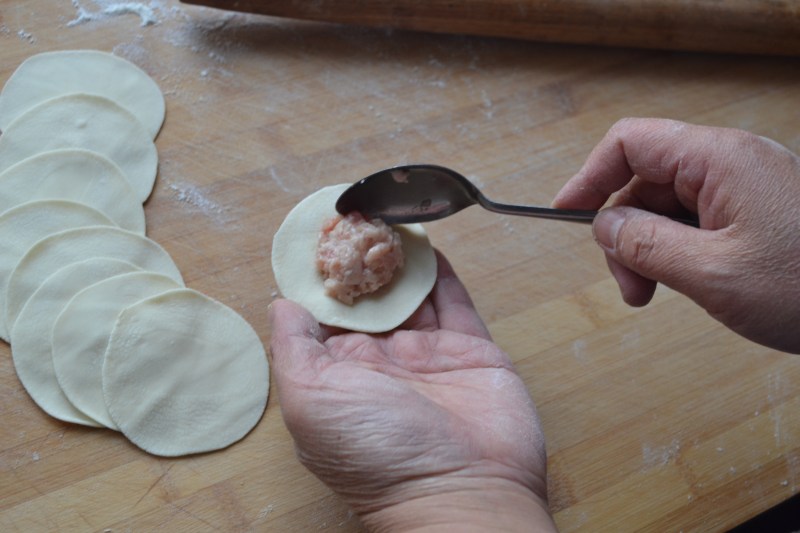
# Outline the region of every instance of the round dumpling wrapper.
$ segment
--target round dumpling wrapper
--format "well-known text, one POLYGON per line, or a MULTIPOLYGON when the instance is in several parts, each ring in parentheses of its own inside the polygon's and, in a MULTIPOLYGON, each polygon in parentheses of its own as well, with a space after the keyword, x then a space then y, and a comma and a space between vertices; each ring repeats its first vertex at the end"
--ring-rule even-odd
POLYGON ((171 457, 211 451, 227 447, 244 437, 259 422, 266 406, 269 389, 269 368, 264 348, 257 334, 245 320, 230 308, 196 291, 189 289, 175 289, 136 303, 121 312, 110 337, 103 364, 103 394, 111 418, 130 441, 149 453, 171 457))
POLYGON ((11 341, 14 342, 13 327, 18 315, 28 298, 48 276, 65 265, 94 257, 105 257, 127 261, 142 269, 167 275, 183 286, 181 274, 170 256, 159 244, 148 238, 122 229, 102 226, 87 226, 53 234, 39 241, 22 257, 10 276, 7 286, 5 309, 5 325, 12 334, 11 341))
POLYGON ((274 236, 272 248, 272 267, 276 282, 283 296, 305 306, 320 323, 352 330, 372 333, 385 332, 397 327, 413 314, 431 290, 435 282, 437 269, 435 253, 421 224, 398 225, 393 227, 401 235, 405 264, 395 274, 391 282, 374 293, 359 296, 351 306, 326 294, 322 275, 317 269, 316 254, 320 233, 325 223, 337 215, 335 208, 336 199, 351 185, 343 184, 323 188, 308 196, 292 209, 274 236))
POLYGON ((111 429, 118 429, 111 419, 106 408, 102 390, 102 364, 109 337, 119 314, 123 309, 145 298, 181 287, 178 283, 166 276, 150 272, 138 271, 108 278, 83 289, 72 298, 62 310, 52 327, 52 360, 58 382, 65 395, 76 408, 92 419, 111 429))
POLYGON ((152 139, 139 120, 128 111, 107 98, 84 94, 71 94, 47 100, 30 109, 11 122, 0 137, 0 172, 13 164, 39 153, 59 149, 74 148, 90 150, 101 154, 114 162, 122 171, 140 202, 144 202, 152 191, 157 171, 158 155, 152 139))
POLYGON ((17 68, 6 83, 0 96, 0 130, 4 130, 13 120, 27 110, 48 99, 72 93, 86 93, 106 97, 128 110, 142 122, 151 137, 155 138, 162 125, 165 114, 165 102, 161 90, 152 78, 136 65, 116 55, 96 50, 62 50, 37 54, 29 57, 17 68))
POLYGON ((119 167, 106 157, 92 151, 81 149, 60 149, 37 154, 16 163, 0 173, 0 213, 15 206, 29 201, 51 199, 69 200, 85 204, 105 214, 120 227, 145 235, 145 217, 144 208, 119 167))
POLYGON ((51 329, 61 311, 73 296, 85 288, 101 280, 124 273, 139 270, 136 266, 126 262, 107 258, 94 258, 68 265, 49 276, 34 293, 22 310, 12 333, 15 339, 12 348, 12 357, 17 375, 31 398, 49 415, 64 421, 94 427, 103 427, 100 423, 76 409, 60 388, 55 372, 52 357, 51 329))
MULTIPOLYGON (((15 207, 0 215, 0 238, 2 242, 0 257, 0 302, 5 302, 7 282, 18 262, 35 243, 51 234, 77 227, 101 225, 115 226, 110 219, 98 211, 82 204, 66 201, 45 200, 26 203, 15 207)), ((0 320, 0 338, 9 341, 9 334, 4 323, 0 320)))

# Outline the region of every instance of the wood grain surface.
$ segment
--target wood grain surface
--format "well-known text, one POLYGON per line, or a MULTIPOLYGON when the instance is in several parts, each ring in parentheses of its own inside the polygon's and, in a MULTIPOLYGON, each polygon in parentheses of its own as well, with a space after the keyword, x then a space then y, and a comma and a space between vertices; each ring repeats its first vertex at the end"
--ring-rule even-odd
MULTIPOLYGON (((385 166, 425 161, 450 166, 470 177, 493 200, 546 205, 615 120, 627 116, 661 116, 714 125, 746 128, 800 151, 800 64, 796 59, 548 45, 520 41, 359 28, 231 13, 159 0, 125 5, 92 1, 0 0, 0 84, 27 56, 47 50, 89 48, 111 51, 138 64, 158 82, 167 100, 167 120, 157 141, 161 170, 146 209, 148 234, 171 254, 188 284, 241 312, 267 344, 266 308, 277 295, 268 256, 272 237, 290 207, 320 186, 353 181, 385 166)), ((497 341, 512 356, 539 408, 548 442, 551 504, 561 531, 722 531, 785 500, 800 489, 800 359, 754 345, 727 331, 681 295, 660 287, 652 304, 639 310, 624 305, 587 226, 494 215, 475 207, 427 227, 432 240, 452 261, 497 341)), ((0 349, 0 531, 361 531, 358 521, 341 502, 298 463, 274 393, 261 422, 243 441, 221 452, 175 459, 148 456, 114 432, 63 424, 46 416, 28 397, 16 377, 7 344, 0 349)))

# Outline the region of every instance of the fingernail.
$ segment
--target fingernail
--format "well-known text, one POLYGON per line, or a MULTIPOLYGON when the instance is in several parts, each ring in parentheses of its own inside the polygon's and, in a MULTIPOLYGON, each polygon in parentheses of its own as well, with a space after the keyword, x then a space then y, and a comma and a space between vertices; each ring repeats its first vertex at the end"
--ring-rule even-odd
POLYGON ((601 247, 609 251, 614 251, 616 244, 619 231, 624 221, 624 217, 617 209, 612 209, 601 210, 595 218, 593 225, 593 231, 595 239, 601 247))

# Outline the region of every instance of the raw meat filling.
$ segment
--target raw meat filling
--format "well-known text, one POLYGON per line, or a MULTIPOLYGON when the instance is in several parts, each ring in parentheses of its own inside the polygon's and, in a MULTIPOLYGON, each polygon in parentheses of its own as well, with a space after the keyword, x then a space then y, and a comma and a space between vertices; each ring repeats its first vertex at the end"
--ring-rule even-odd
POLYGON ((400 235, 380 219, 366 220, 360 213, 354 212, 344 216, 337 216, 327 222, 322 229, 316 255, 317 266, 323 277, 326 294, 337 299, 350 306, 358 296, 374 292, 390 282, 396 270, 403 267, 404 259, 400 235))

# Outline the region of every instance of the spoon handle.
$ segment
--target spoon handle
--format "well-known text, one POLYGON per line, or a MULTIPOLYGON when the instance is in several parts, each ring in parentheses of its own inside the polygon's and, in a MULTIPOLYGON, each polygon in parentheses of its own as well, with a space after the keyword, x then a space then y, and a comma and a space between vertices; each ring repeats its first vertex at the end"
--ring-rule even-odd
MULTIPOLYGON (((531 206, 524 206, 504 204, 491 201, 481 194, 478 199, 481 206, 490 211, 503 214, 516 215, 585 223, 591 223, 599 211, 589 210, 577 210, 550 208, 531 206)), ((699 223, 697 220, 670 216, 669 218, 678 222, 695 227, 699 227, 699 223)))

